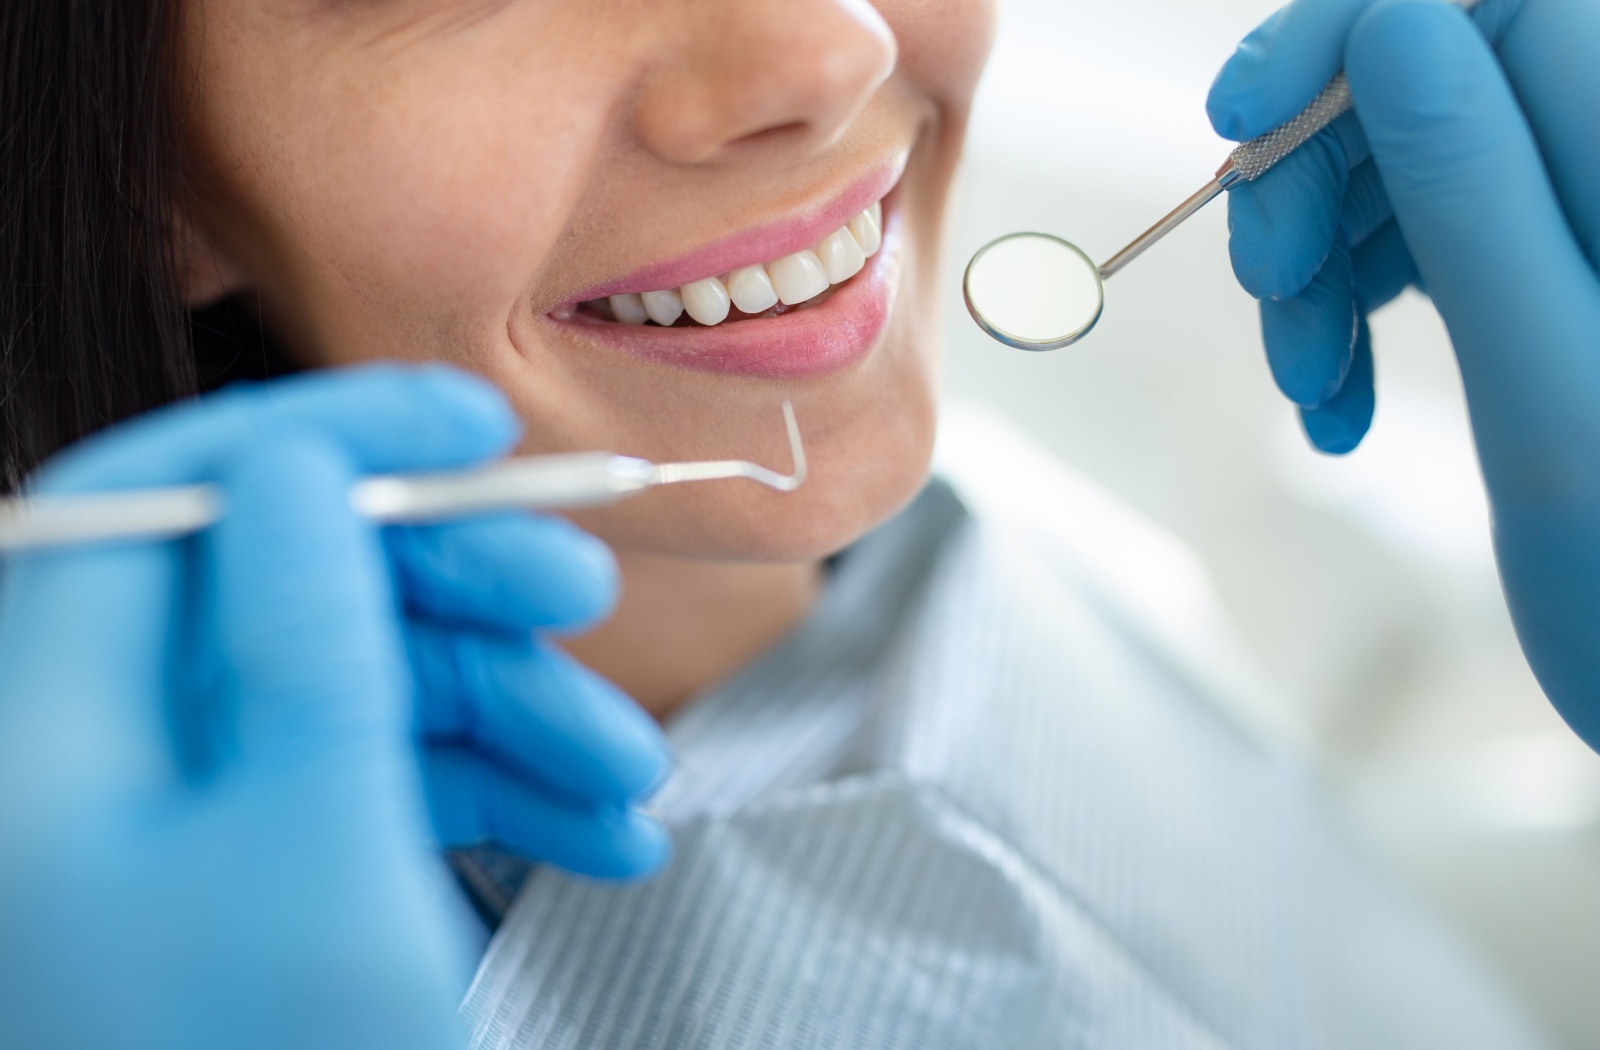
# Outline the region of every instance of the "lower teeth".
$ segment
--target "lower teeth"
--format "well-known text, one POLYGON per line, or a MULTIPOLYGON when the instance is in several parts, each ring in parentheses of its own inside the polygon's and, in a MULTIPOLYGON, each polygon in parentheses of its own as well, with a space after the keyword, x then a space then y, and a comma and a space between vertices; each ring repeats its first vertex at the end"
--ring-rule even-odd
MULTIPOLYGON (((772 319, 784 314, 806 309, 825 303, 840 285, 835 285, 807 301, 791 306, 780 302, 770 309, 759 314, 744 314, 734 307, 726 320, 715 326, 702 325, 685 313, 670 327, 679 328, 691 327, 695 328, 716 327, 743 320, 772 319)), ((618 323, 607 298, 578 303, 575 314, 610 323, 618 323)), ((641 327, 661 327, 652 320, 641 327)))

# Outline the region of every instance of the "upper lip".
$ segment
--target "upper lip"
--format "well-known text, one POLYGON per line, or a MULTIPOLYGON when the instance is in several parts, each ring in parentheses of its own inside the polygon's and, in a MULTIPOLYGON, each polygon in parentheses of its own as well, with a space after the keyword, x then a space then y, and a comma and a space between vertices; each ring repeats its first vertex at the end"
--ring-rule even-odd
POLYGON ((671 260, 646 265, 622 277, 601 284, 568 299, 567 306, 620 294, 673 289, 706 277, 725 274, 742 267, 766 263, 814 246, 829 234, 845 226, 850 219, 884 198, 898 183, 905 169, 906 157, 902 154, 873 170, 822 206, 806 210, 785 220, 733 234, 671 260))

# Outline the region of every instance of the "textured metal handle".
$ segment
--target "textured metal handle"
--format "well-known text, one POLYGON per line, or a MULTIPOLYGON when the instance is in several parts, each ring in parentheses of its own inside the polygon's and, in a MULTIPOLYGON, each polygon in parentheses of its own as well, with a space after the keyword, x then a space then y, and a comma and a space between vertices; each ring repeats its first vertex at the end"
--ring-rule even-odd
POLYGON ((1239 146, 1230 154, 1229 163, 1243 180, 1253 181, 1353 107, 1347 76, 1341 72, 1324 89, 1303 112, 1289 122, 1272 131, 1239 146))

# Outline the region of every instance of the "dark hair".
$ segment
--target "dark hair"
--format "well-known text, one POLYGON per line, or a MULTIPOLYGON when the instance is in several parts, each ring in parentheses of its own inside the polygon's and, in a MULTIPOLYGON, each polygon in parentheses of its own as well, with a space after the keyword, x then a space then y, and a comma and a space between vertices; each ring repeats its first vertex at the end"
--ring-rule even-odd
POLYGON ((7 0, 0 12, 0 123, 0 268, 0 420, 0 483, 9 489, 44 456, 88 432, 146 409, 196 392, 194 366, 177 292, 168 227, 179 155, 170 80, 175 27, 169 0, 7 0))
POLYGON ((178 0, 0 0, 0 394, 0 491, 13 490, 33 467, 57 449, 101 427, 221 383, 242 356, 258 365, 246 374, 273 374, 282 356, 269 349, 253 313, 235 304, 191 318, 182 301, 175 269, 173 217, 183 198, 177 74, 178 0), (259 354, 240 353, 239 341, 257 343, 259 354))

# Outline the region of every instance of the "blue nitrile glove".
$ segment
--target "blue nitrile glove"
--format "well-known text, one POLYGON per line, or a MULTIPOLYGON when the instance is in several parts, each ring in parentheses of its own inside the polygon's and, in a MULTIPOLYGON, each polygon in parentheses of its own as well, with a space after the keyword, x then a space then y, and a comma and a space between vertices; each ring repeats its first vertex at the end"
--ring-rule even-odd
POLYGON ((1524 650, 1550 698, 1589 744, 1600 747, 1600 278, 1600 4, 1575 0, 1487 0, 1471 15, 1440 0, 1296 0, 1249 38, 1221 72, 1208 103, 1214 125, 1229 138, 1248 139, 1294 116, 1342 65, 1348 73, 1356 110, 1254 184, 1235 189, 1230 200, 1234 267, 1243 285, 1260 298, 1269 359, 1281 388, 1303 408, 1306 430, 1318 447, 1335 452, 1353 449, 1367 428, 1373 406, 1371 351, 1364 318, 1411 283, 1427 291, 1443 316, 1456 348, 1492 509, 1502 579, 1524 650))
POLYGON ((39 491, 66 492, 206 481, 222 485, 229 510, 219 525, 187 541, 113 543, 8 557, 0 581, 0 1046, 38 1048, 333 1047, 438 1048, 463 1044, 454 1011, 470 971, 468 914, 436 852, 435 829, 450 842, 493 836, 516 850, 601 876, 637 876, 664 861, 665 833, 630 805, 665 773, 666 751, 654 724, 614 690, 533 638, 533 627, 589 621, 610 604, 615 570, 599 543, 560 522, 511 515, 381 534, 350 512, 346 492, 357 474, 464 466, 507 451, 518 429, 502 398, 484 383, 449 370, 381 367, 234 390, 115 428, 68 451, 41 472, 39 491))

